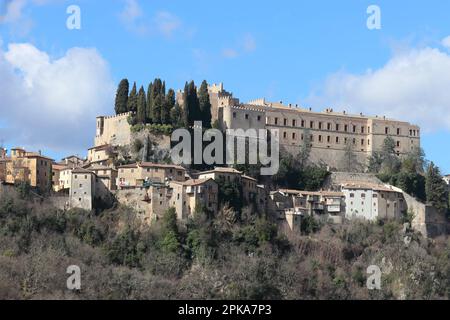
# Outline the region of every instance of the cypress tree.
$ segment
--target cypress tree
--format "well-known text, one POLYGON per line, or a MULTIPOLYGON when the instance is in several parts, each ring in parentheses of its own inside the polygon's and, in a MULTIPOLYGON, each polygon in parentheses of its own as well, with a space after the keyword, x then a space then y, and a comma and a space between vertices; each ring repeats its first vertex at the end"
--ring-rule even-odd
POLYGON ((167 96, 165 97, 165 101, 164 106, 162 110, 161 117, 161 122, 164 124, 170 124, 171 122, 171 111, 173 108, 175 104, 175 92, 173 89, 169 89, 167 96))
POLYGON ((194 81, 189 82, 191 83, 186 83, 185 87, 184 96, 184 104, 183 108, 184 120, 185 125, 189 127, 193 126, 195 120, 201 120, 201 116, 198 97, 197 96, 197 90, 194 81))
POLYGON ((127 110, 132 112, 136 112, 137 110, 137 95, 136 82, 134 82, 134 84, 129 96, 127 106, 127 110))
POLYGON ((119 84, 116 94, 115 105, 115 110, 116 114, 119 114, 127 112, 128 108, 127 107, 128 97, 129 87, 129 83, 127 79, 122 79, 120 83, 119 84))
POLYGON ((180 128, 184 126, 183 111, 179 104, 176 102, 174 107, 171 110, 170 115, 171 123, 174 128, 180 128))
POLYGON ((146 122, 152 123, 153 121, 153 117, 152 119, 153 113, 153 100, 152 96, 153 88, 153 82, 150 82, 149 86, 148 84, 147 95, 147 107, 146 122))
POLYGON ((162 84, 161 80, 157 78, 157 79, 154 80, 153 84, 151 97, 152 101, 152 119, 153 123, 161 123, 161 112, 164 102, 163 96, 161 94, 163 87, 162 89, 162 84))
POLYGON ((161 89, 160 93, 165 97, 166 93, 166 84, 164 80, 161 87, 161 89))
POLYGON ((143 87, 142 85, 139 91, 137 103, 137 122, 141 124, 145 124, 146 120, 146 95, 143 87))
POLYGON ((199 91, 199 105, 201 118, 203 125, 203 127, 207 128, 211 128, 211 105, 208 90, 208 85, 206 81, 207 80, 204 80, 201 85, 199 91))
POLYGON ((448 191, 447 186, 442 178, 439 168, 432 162, 431 162, 427 169, 426 176, 426 182, 425 186, 427 202, 435 207, 439 210, 446 210, 448 207, 448 191))
POLYGON ((184 126, 187 127, 189 126, 190 112, 190 111, 188 107, 188 100, 187 102, 188 96, 188 84, 186 81, 183 93, 183 100, 182 117, 184 126))

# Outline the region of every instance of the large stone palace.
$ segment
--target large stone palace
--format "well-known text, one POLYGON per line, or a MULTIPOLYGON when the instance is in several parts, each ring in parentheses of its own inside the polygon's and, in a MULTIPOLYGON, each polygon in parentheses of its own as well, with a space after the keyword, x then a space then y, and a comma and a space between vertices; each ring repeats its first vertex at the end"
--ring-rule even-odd
MULTIPOLYGON (((341 170, 343 166, 346 150, 352 149, 357 161, 361 164, 365 164, 368 157, 376 151, 380 151, 386 137, 390 136, 394 139, 398 156, 403 156, 420 146, 420 128, 407 122, 389 119, 384 116, 369 116, 362 114, 349 114, 345 111, 338 112, 329 107, 322 112, 317 112, 291 104, 286 105, 281 102, 269 102, 264 99, 258 99, 243 104, 229 92, 224 89, 223 84, 214 84, 208 87, 212 109, 212 122, 217 122, 222 130, 233 129, 278 129, 280 145, 287 151, 294 155, 298 154, 305 141, 310 141, 312 147, 311 151, 310 160, 316 163, 323 163, 334 169, 341 170)), ((95 148, 104 145, 128 145, 131 141, 131 133, 127 118, 129 113, 115 116, 106 117, 102 116, 97 118, 97 132, 95 140, 95 148)), ((182 107, 183 103, 182 91, 177 91, 177 101, 182 107)))
POLYGON ((220 94, 211 94, 211 99, 213 110, 222 129, 278 129, 280 145, 287 151, 295 155, 300 152, 300 147, 305 141, 309 140, 312 146, 310 160, 314 162, 321 162, 335 169, 342 169, 346 150, 350 147, 359 163, 365 164, 368 157, 376 151, 381 151, 385 138, 389 136, 393 138, 395 142, 397 155, 402 157, 420 146, 420 128, 407 122, 389 119, 384 116, 373 116, 348 114, 346 111, 338 112, 329 107, 322 112, 315 112, 310 109, 301 108, 297 105, 269 102, 264 99, 258 99, 245 103, 241 103, 230 94, 224 90, 222 85, 213 85, 210 90, 220 94))

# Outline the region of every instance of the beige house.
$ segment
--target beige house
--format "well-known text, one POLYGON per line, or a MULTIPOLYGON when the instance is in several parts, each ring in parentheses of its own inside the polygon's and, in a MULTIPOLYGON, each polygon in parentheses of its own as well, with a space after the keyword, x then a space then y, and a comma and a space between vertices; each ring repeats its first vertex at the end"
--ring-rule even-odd
POLYGON ((217 167, 213 170, 211 170, 198 173, 197 175, 199 179, 212 179, 217 181, 218 180, 222 179, 225 181, 232 182, 237 181, 235 182, 240 182, 241 180, 242 172, 239 171, 233 168, 227 167, 217 167))
POLYGON ((52 166, 53 160, 40 154, 41 153, 28 152, 21 148, 11 149, 11 154, 9 158, 6 158, 5 169, 6 167, 6 178, 4 182, 14 184, 20 182, 28 182, 32 187, 36 187, 43 191, 50 190, 52 186, 52 166))
POLYGON ((88 149, 88 162, 91 164, 97 164, 103 166, 113 166, 114 153, 114 149, 111 145, 107 144, 99 146, 98 146, 88 149))
POLYGON ((144 187, 144 183, 157 182, 163 183, 172 180, 177 181, 186 181, 185 177, 186 171, 183 167, 174 165, 150 163, 146 162, 143 162, 120 166, 118 168, 117 186, 119 189, 128 188, 144 187))
POLYGON ((73 168, 80 167, 84 165, 86 161, 78 156, 74 155, 73 155, 63 158, 59 163, 73 168))
POLYGON ((66 168, 66 166, 62 164, 54 163, 52 165, 52 186, 54 191, 57 192, 58 192, 64 189, 60 179, 61 173, 62 170, 66 168))
POLYGON ((6 181, 6 172, 7 154, 6 149, 2 148, 0 148, 0 183, 6 181))

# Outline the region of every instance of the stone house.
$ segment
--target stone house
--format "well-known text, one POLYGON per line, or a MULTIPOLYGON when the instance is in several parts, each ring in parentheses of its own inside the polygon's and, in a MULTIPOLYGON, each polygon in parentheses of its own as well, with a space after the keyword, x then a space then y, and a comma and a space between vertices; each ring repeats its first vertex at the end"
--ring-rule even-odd
POLYGON ((79 208, 87 210, 92 210, 94 207, 94 198, 96 190, 96 175, 91 171, 81 168, 77 168, 72 170, 71 186, 70 191, 70 196, 69 200, 71 208, 79 208))
POLYGON ((265 201, 267 197, 266 192, 263 186, 258 187, 257 180, 251 177, 244 175, 242 172, 230 167, 216 167, 215 169, 198 173, 195 175, 200 179, 212 179, 216 181, 220 181, 221 180, 229 182, 235 182, 242 186, 242 195, 244 204, 255 204, 259 211, 265 212, 265 201))
POLYGON ((183 167, 174 165, 150 163, 145 162, 144 162, 120 166, 118 168, 117 186, 119 189, 140 187, 150 182, 158 182, 162 183, 173 180, 178 181, 185 181, 186 170, 183 167))
POLYGON ((174 207, 177 213, 178 219, 185 220, 193 215, 197 206, 201 206, 212 212, 213 214, 217 214, 218 210, 218 184, 212 179, 193 179, 182 182, 180 181, 171 181, 170 186, 172 190, 169 202, 170 207, 174 207))
POLYGON ((117 190, 117 184, 118 170, 114 169, 114 168, 102 165, 95 164, 85 168, 95 173, 98 179, 102 182, 106 189, 110 190, 111 191, 117 190))
POLYGON ((91 210, 99 208, 109 207, 114 202, 114 198, 110 191, 109 186, 110 181, 108 177, 98 176, 94 171, 82 168, 76 168, 71 171, 71 184, 69 196, 70 208, 79 208, 87 210, 91 210))

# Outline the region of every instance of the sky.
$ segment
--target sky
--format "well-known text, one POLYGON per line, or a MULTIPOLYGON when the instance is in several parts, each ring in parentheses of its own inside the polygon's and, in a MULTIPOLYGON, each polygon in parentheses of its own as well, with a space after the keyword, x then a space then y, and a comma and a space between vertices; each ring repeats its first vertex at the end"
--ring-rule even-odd
POLYGON ((86 155, 94 140, 96 116, 113 114, 115 90, 119 81, 124 77, 146 87, 156 76, 164 79, 169 87, 180 89, 188 79, 200 83, 204 78, 210 83, 223 82, 226 89, 245 102, 258 98, 297 104, 318 111, 331 107, 335 110, 387 116, 421 125, 422 143, 428 159, 434 161, 444 173, 450 173, 449 148, 450 130, 450 4, 448 0, 413 1, 351 0, 334 1, 326 0, 304 1, 294 0, 264 1, 146 0, 0 0, 0 143, 7 147, 20 146, 35 151, 39 150, 56 159, 72 154, 86 155), (380 9, 380 29, 368 29, 367 21, 372 19, 373 12, 367 9, 374 4, 380 9), (73 23, 71 5, 79 7, 80 29, 67 28, 67 20, 73 23))

